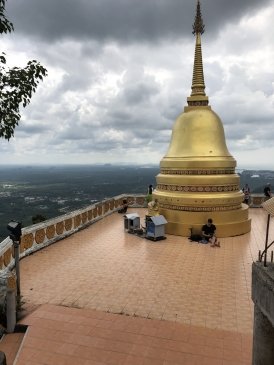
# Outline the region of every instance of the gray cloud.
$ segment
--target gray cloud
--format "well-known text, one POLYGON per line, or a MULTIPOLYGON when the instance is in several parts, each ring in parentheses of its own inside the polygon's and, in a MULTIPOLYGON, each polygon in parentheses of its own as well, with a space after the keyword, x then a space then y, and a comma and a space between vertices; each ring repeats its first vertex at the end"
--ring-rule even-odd
MULTIPOLYGON (((15 59, 38 58, 48 69, 49 75, 39 87, 29 106, 22 110, 22 120, 15 133, 15 139, 2 146, 3 158, 12 158, 13 154, 22 156, 23 162, 41 160, 40 154, 45 155, 50 162, 112 162, 135 161, 158 162, 167 150, 174 121, 186 104, 186 97, 190 95, 195 38, 191 36, 191 32, 196 2, 173 0, 130 0, 73 1, 69 0, 8 0, 9 14, 15 24, 16 32, 10 37, 2 37, 9 42, 3 45, 9 55, 12 51, 15 59)), ((233 155, 247 151, 256 155, 264 148, 272 148, 274 136, 274 79, 273 75, 272 22, 273 14, 270 7, 264 15, 256 11, 262 9, 268 1, 246 1, 202 0, 202 9, 207 31, 203 39, 204 74, 210 103, 223 121, 229 150, 233 155), (256 23, 257 13, 261 19, 256 23)))
MULTIPOLYGON (((94 39, 102 41, 114 40, 123 43, 135 41, 148 42, 153 42, 168 38, 171 39, 186 36, 190 38, 195 9, 195 2, 178 0, 99 0, 45 0, 10 0, 7 5, 8 15, 15 24, 17 32, 49 42, 68 38, 81 40, 86 39, 94 39)), ((237 21, 242 15, 268 4, 270 0, 229 0, 208 0, 202 2, 202 9, 208 32, 211 33, 223 28, 226 23, 237 21)))
POLYGON ((46 125, 42 125, 36 122, 36 123, 27 124, 25 123, 21 123, 17 130, 18 133, 23 134, 21 133, 29 135, 32 134, 40 134, 45 132, 48 130, 48 126, 46 125))

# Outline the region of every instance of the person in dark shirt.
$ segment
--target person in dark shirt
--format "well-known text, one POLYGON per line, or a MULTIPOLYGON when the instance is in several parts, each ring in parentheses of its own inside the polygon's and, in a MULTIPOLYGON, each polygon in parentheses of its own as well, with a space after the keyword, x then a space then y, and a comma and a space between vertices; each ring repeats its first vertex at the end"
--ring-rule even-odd
POLYGON ((220 247, 220 243, 215 235, 216 227, 213 223, 213 219, 209 218, 207 224, 203 225, 202 230, 203 239, 209 242, 211 247, 220 247))
POLYGON ((249 205, 250 195, 250 189, 248 185, 249 184, 245 184, 244 188, 242 190, 244 194, 244 200, 243 202, 248 205, 249 205))
POLYGON ((271 194, 270 183, 269 183, 265 186, 264 190, 265 200, 269 200, 267 199, 271 198, 271 194))
POLYGON ((128 204, 126 199, 123 199, 123 203, 122 207, 118 210, 118 213, 123 214, 125 214, 126 213, 128 208, 128 204))
POLYGON ((147 192, 147 195, 145 199, 147 203, 150 203, 153 199, 152 195, 153 191, 153 185, 149 185, 147 192))

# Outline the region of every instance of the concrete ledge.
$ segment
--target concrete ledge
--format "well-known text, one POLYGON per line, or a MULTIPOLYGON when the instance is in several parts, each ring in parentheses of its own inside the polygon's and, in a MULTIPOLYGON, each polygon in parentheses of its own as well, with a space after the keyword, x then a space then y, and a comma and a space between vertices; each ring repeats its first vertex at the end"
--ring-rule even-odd
POLYGON ((263 263, 257 262, 252 264, 252 299, 254 303, 261 311, 267 318, 274 328, 274 264, 269 262, 267 267, 263 267, 263 263))
POLYGON ((265 200, 265 196, 262 194, 251 194, 250 201, 250 207, 253 208, 262 208, 262 204, 265 200))

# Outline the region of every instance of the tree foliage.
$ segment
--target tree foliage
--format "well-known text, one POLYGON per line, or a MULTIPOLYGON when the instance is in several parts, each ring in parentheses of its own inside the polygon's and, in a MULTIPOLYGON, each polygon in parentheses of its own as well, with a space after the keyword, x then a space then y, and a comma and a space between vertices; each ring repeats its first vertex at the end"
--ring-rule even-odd
MULTIPOLYGON (((5 53, 1 53, 0 56, 0 137, 4 138, 9 140, 14 134, 14 130, 21 118, 20 109, 21 104, 25 107, 29 104, 33 93, 35 92, 39 82, 47 75, 47 70, 36 60, 29 61, 24 68, 17 67, 9 68, 6 64, 6 57, 5 53)), ((0 34, 8 33, 14 30, 13 24, 5 17, 5 6, 6 0, 0 0, 0 34)))

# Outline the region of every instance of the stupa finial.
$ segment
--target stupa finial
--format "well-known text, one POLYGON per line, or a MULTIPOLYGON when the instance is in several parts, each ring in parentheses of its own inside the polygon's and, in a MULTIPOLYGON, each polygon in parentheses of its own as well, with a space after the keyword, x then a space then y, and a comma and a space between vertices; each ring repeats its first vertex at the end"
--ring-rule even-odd
POLYGON ((200 1, 197 1, 197 6, 195 20, 193 26, 193 34, 196 35, 196 41, 194 63, 192 85, 191 90, 192 88, 191 96, 187 100, 189 106, 208 106, 208 98, 205 93, 205 86, 203 68, 202 54, 201 39, 201 34, 203 34, 205 26, 204 26, 201 12, 200 1))
POLYGON ((205 25, 204 27, 201 11, 200 2, 201 1, 197 0, 197 7, 196 12, 195 21, 193 25, 193 31, 192 33, 197 35, 199 32, 199 34, 203 34, 204 33, 205 25))

